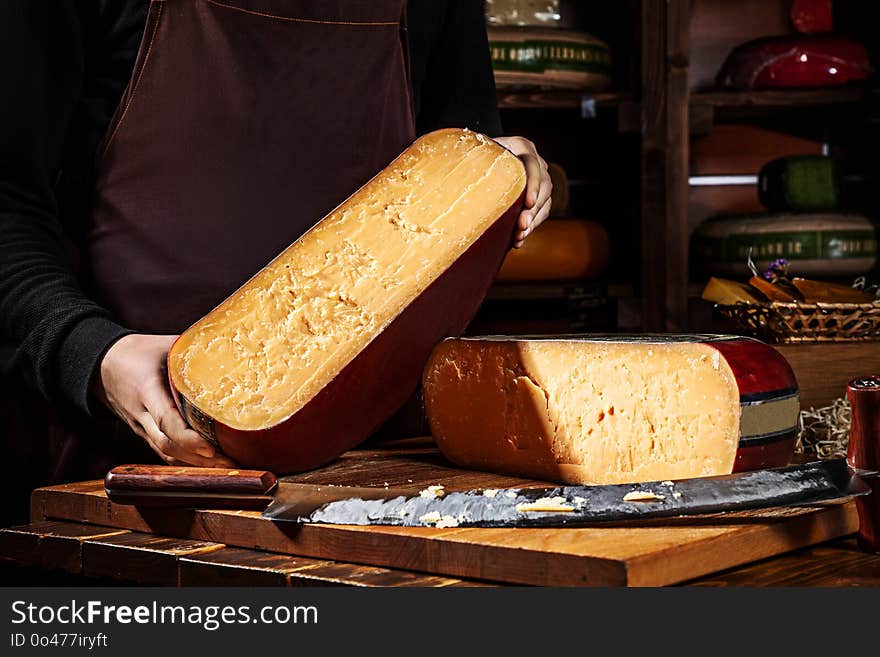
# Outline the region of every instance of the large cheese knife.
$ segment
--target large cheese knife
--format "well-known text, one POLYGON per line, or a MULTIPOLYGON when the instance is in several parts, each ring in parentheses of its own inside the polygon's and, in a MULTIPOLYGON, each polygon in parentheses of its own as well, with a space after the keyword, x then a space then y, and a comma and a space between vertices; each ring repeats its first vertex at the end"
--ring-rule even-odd
POLYGON ((310 523, 428 527, 540 527, 592 525, 602 523, 732 512, 775 507, 809 506, 857 498, 860 521, 860 539, 867 550, 880 551, 880 474, 880 406, 875 402, 880 394, 880 377, 851 381, 847 392, 854 411, 848 458, 712 477, 632 484, 448 491, 439 485, 420 488, 353 487, 305 484, 259 471, 151 466, 122 466, 109 472, 104 485, 111 500, 123 503, 188 506, 194 508, 237 508, 262 509, 264 518, 306 524, 310 523))

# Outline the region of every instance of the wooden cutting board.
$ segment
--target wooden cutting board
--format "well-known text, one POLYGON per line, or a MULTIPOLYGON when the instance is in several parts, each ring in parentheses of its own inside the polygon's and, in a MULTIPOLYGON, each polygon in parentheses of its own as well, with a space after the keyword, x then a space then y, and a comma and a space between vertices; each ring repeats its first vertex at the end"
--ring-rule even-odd
MULTIPOLYGON (((656 521, 650 524, 583 528, 519 529, 364 527, 277 523, 261 518, 259 512, 138 508, 109 502, 99 480, 37 489, 32 495, 32 522, 48 519, 69 520, 281 553, 507 583, 552 586, 649 586, 673 584, 855 532, 859 524, 853 503, 800 509, 773 509, 697 518, 656 521)), ((395 446, 351 451, 330 466, 295 477, 303 483, 381 486, 442 484, 449 490, 489 487, 518 487, 536 485, 540 482, 462 470, 450 465, 427 440, 402 442, 395 446)))

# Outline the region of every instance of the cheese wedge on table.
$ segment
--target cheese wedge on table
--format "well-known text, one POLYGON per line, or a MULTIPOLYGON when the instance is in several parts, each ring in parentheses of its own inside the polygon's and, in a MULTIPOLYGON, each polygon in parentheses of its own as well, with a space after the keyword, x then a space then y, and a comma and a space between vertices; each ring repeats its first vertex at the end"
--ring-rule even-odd
POLYGON ((359 443, 397 410, 413 392, 431 348, 442 338, 460 333, 475 313, 509 247, 525 184, 525 173, 520 160, 487 137, 464 130, 447 129, 423 137, 176 341, 168 355, 169 377, 184 416, 194 428, 242 465, 288 472, 314 468, 359 443))
POLYGON ((737 303, 762 303, 767 300, 760 291, 745 284, 730 280, 711 277, 701 295, 702 299, 722 305, 733 305, 737 303))
POLYGON ((457 464, 469 468, 577 484, 625 483, 727 474, 736 471, 787 465, 795 445, 799 407, 796 380, 786 360, 771 347, 751 338, 720 336, 583 336, 480 337, 445 340, 432 352, 423 377, 425 403, 431 430, 443 454, 457 464))

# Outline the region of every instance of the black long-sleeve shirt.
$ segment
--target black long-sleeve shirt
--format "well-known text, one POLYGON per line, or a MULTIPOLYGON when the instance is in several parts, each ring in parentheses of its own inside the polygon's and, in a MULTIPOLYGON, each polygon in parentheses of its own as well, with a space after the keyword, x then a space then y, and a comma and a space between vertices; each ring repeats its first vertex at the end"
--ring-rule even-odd
MULTIPOLYGON (((0 203, 0 364, 6 377, 17 373, 48 398, 88 412, 90 383, 104 353, 115 340, 130 332, 90 298, 76 274, 76 258, 89 226, 93 185, 93 155, 131 73, 145 21, 148 0, 59 0, 51 3, 28 0, 0 1, 0 203)), ((496 137, 501 131, 483 16, 483 3, 473 0, 408 0, 408 20, 412 84, 418 133, 449 126, 467 127, 496 137)))

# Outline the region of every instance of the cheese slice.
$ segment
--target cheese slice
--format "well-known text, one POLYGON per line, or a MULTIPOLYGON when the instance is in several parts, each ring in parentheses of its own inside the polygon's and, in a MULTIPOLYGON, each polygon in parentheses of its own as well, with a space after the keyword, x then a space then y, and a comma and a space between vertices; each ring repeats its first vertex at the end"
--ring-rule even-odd
MULTIPOLYGON (((275 427, 296 415, 321 392, 337 381, 342 371, 441 276, 452 271, 454 264, 507 212, 512 211, 524 189, 525 175, 521 161, 489 138, 466 130, 448 129, 426 135, 177 340, 168 356, 169 376, 190 424, 216 440, 218 426, 246 433, 275 427)), ((258 447, 238 445, 243 436, 228 432, 224 449, 240 459, 282 469, 300 469, 306 462, 283 456, 285 440, 339 441, 339 446, 321 451, 323 460, 365 437, 365 431, 374 430, 377 418, 359 408, 347 422, 355 427, 343 438, 298 435, 292 426, 287 435, 273 435, 280 442, 258 447)), ((357 381, 367 402, 383 408, 382 389, 396 398, 395 381, 357 381)), ((496 236, 498 255, 487 257, 488 279, 495 273, 509 234, 496 236)), ((438 341, 450 327, 442 326, 415 339, 438 341)), ((457 303, 466 307, 480 291, 460 292, 457 303)), ((374 373, 396 356, 378 353, 374 373)), ((337 393, 336 410, 344 415, 348 396, 337 393)), ((439 311, 456 317, 461 313, 454 302, 439 311)), ((424 360, 410 363, 415 382, 424 360)), ((334 419, 326 417, 323 424, 329 429, 334 419)), ((425 345, 425 359, 433 343, 425 345)))
POLYGON ((735 470, 786 464, 793 450, 798 410, 796 383, 786 362, 771 347, 749 339, 700 336, 575 336, 567 337, 482 337, 446 340, 434 350, 423 376, 425 403, 431 430, 442 452, 454 463, 470 468, 580 484, 623 483, 727 474, 735 470), (761 361, 766 362, 766 387, 752 385, 762 380, 761 361), (776 451, 769 464, 765 455, 776 451))
POLYGON ((721 305, 733 305, 741 302, 759 304, 767 300, 762 296, 758 296, 759 292, 748 285, 735 281, 719 278, 711 277, 701 295, 702 299, 721 305))

